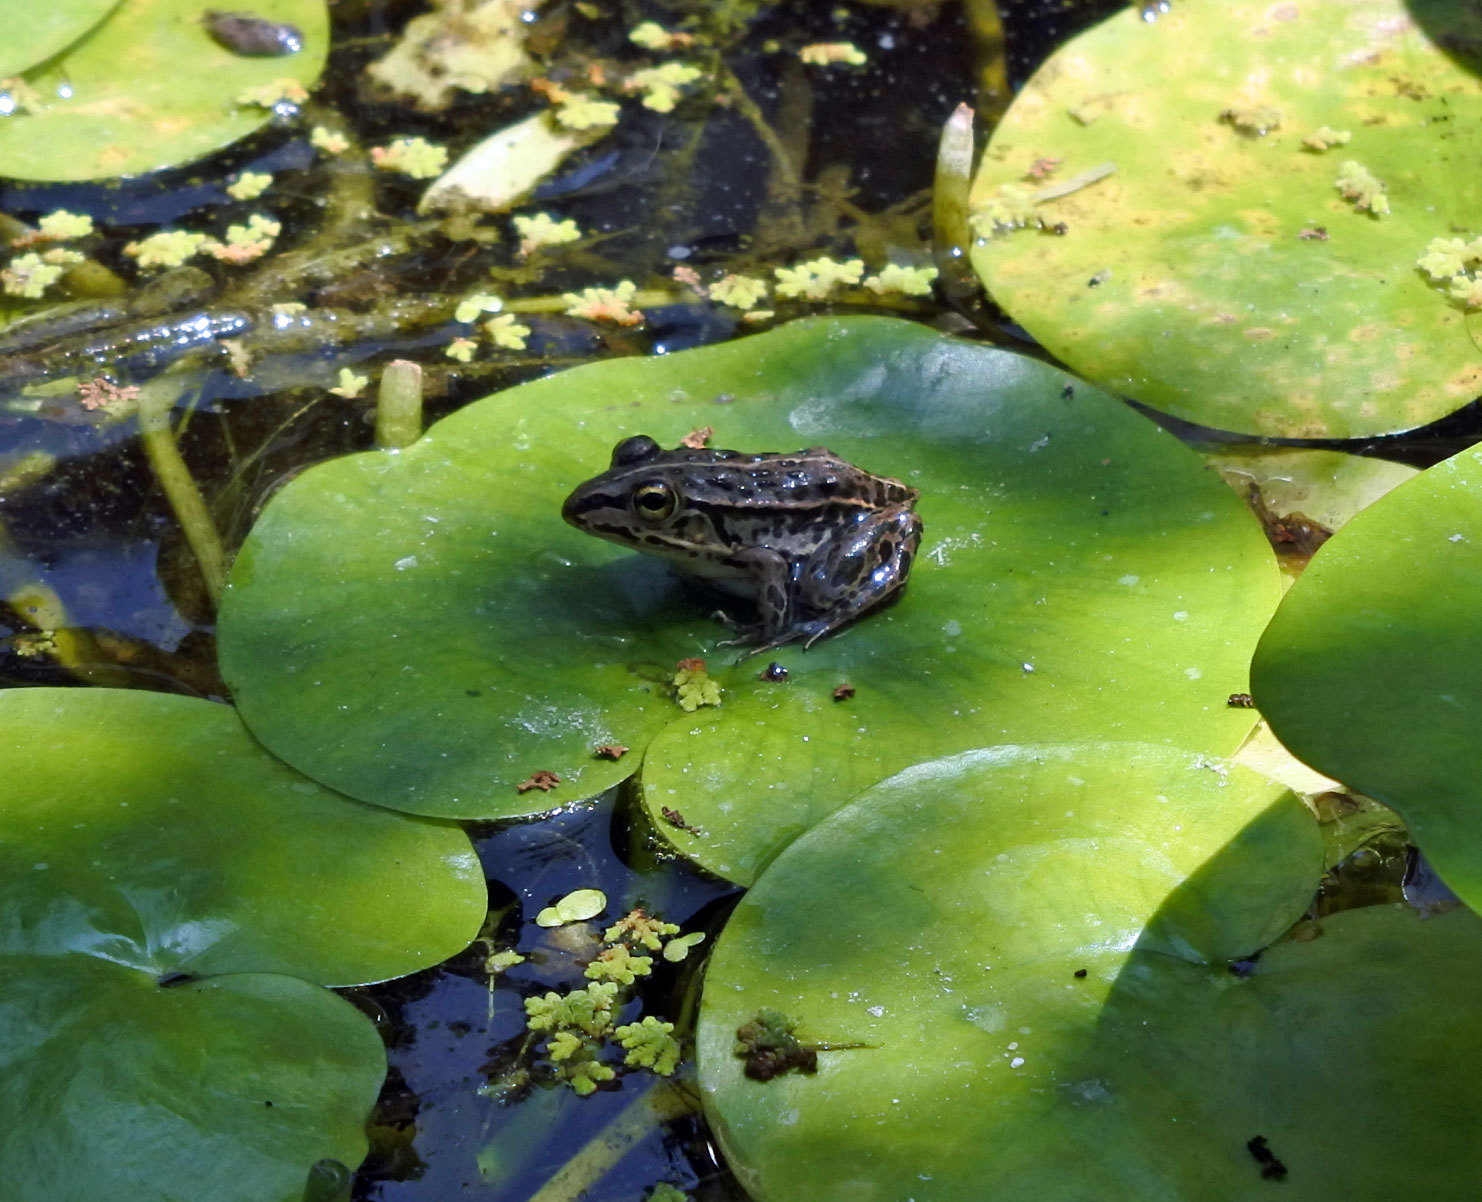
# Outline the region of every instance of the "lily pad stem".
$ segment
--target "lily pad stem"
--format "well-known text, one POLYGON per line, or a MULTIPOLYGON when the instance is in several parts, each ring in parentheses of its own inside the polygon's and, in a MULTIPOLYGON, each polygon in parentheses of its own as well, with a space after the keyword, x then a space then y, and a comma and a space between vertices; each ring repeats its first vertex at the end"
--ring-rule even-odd
POLYGON ((597 1134, 530 1198, 530 1202, 575 1202, 621 1160, 637 1142, 651 1132, 655 1124, 679 1118, 697 1111, 695 1098, 673 1082, 657 1079, 652 1087, 642 1092, 597 1134))
POLYGON ((784 189, 794 200, 800 195, 802 186, 801 175, 793 150, 786 145, 760 108, 733 73, 726 71, 722 81, 724 91, 734 108, 750 125, 769 152, 784 189))
POLYGON ((1007 73, 1007 42, 997 0, 965 0, 962 6, 969 33, 974 44, 974 59, 978 64, 978 113, 987 128, 995 127, 1006 112, 1013 95, 1007 73))
POLYGON ((139 422, 142 441, 154 472, 196 558, 207 592, 213 603, 219 602, 226 579, 226 555, 203 497, 181 455, 171 427, 171 412, 185 384, 178 378, 162 375, 142 385, 139 400, 139 422))
POLYGON ((423 382, 421 365, 410 360, 398 359, 387 364, 381 375, 376 412, 376 444, 383 449, 398 449, 414 443, 422 433, 423 382))

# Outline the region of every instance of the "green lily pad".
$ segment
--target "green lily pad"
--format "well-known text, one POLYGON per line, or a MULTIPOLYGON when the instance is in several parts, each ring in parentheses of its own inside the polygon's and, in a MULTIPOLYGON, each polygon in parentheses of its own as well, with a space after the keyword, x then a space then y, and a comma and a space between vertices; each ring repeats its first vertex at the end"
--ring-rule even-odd
POLYGON ((367 1151, 364 1125, 385 1071, 383 1046, 373 1026, 355 1008, 326 990, 291 977, 253 973, 218 976, 163 988, 147 973, 94 956, 75 955, 0 955, 0 1062, 7 1068, 0 1089, 0 1160, 6 1167, 5 1196, 18 1202, 43 1202, 96 1197, 172 1202, 300 1202, 310 1167, 324 1157, 355 1167, 367 1151))
POLYGON ((462 949, 476 935, 488 904, 483 872, 462 830, 362 805, 310 782, 257 748, 230 708, 176 696, 124 690, 38 689, 0 690, 0 776, 7 781, 0 818, 0 955, 86 953, 157 976, 169 973, 277 972, 338 986, 379 980, 429 967, 462 949))
POLYGON ((1250 514, 1181 446, 1125 408, 1039 364, 977 348, 962 348, 950 372, 925 359, 918 379, 902 388, 913 400, 838 392, 837 412, 910 403, 912 416, 889 440, 891 463, 911 465, 927 533, 914 582, 900 606, 804 653, 792 647, 769 656, 789 670, 787 683, 758 682, 754 660, 720 673, 727 689, 721 705, 672 722, 648 745, 642 772, 643 799, 655 824, 679 850, 717 874, 744 884, 783 846, 861 789, 908 765, 980 745, 1082 737, 1156 741, 1223 754, 1233 751, 1253 725, 1251 712, 1227 708, 1277 587, 1270 552, 1250 514))
POLYGON ((231 708, 182 697, 124 690, 39 688, 0 691, 0 775, 6 782, 0 814, 0 1064, 0 1162, 7 1166, 6 1196, 42 1202, 81 1196, 298 1202, 311 1164, 327 1156, 354 1167, 366 1152, 363 1125, 384 1073, 384 1051, 371 1023, 317 983, 361 983, 428 967, 461 949, 477 933, 487 906, 483 873, 466 835, 459 829, 362 805, 304 779, 253 744, 231 708))
MULTIPOLYGON (((1121 1102, 1125 1089, 1145 1084, 1139 1060, 1114 1056, 1124 1038, 1100 1035, 1109 1005, 1127 981, 1169 970, 1182 1000, 1192 978, 1204 1010, 1218 998, 1211 981, 1235 982, 1223 965, 1272 941, 1306 907, 1322 869, 1322 846, 1310 814, 1287 790, 1224 762, 1149 744, 1079 743, 992 748, 918 766, 883 782, 814 827, 780 854, 736 908, 709 963, 696 1041, 706 1110, 740 1179, 757 1200, 931 1197, 936 1202, 993 1198, 1175 1197, 1164 1190, 1106 1189, 1107 1179, 1155 1183, 1170 1159, 1198 1158, 1206 1149, 1197 1138, 1183 1145, 1165 1113, 1145 1113, 1121 1102), (764 1009, 786 1016, 803 1044, 867 1044, 820 1052, 817 1073, 788 1072, 766 1083, 748 1078, 736 1053, 736 1031, 764 1009), (1097 1050, 1113 1053, 1098 1077, 1067 1072, 1097 1050), (1169 1134, 1154 1159, 1143 1159, 1160 1126, 1169 1134)), ((1177 1101, 1169 1083, 1181 1079, 1224 1099, 1219 1077, 1185 1070, 1157 1076, 1165 1107, 1177 1101)))
POLYGON ((101 21, 120 0, 48 0, 47 3, 14 4, 6 13, 6 37, 0 48, 0 78, 10 78, 58 53, 101 21))
POLYGON ((263 125, 272 116, 269 108, 237 102, 242 92, 290 77, 308 89, 321 73, 328 50, 329 26, 325 0, 253 0, 252 15, 294 25, 302 35, 303 49, 284 57, 245 57, 216 44, 201 21, 205 8, 195 0, 124 0, 63 54, 22 75, 32 93, 24 110, 0 119, 0 172, 13 179, 69 181, 136 175, 191 161, 240 139, 263 125))
POLYGON ((884 774, 932 754, 993 741, 1086 731, 1231 751, 1251 727, 1250 713, 1225 708, 1227 694, 1245 689, 1246 657, 1277 596, 1276 570, 1260 530, 1240 502, 1179 443, 1115 401, 1046 365, 880 317, 799 322, 743 341, 660 358, 604 362, 513 389, 452 414, 403 452, 360 454, 311 468, 273 498, 239 554, 220 616, 220 659, 244 719, 264 744, 305 773, 359 798, 418 812, 467 817, 520 815, 593 795, 631 774, 637 754, 612 762, 593 755, 605 743, 640 749, 666 724, 674 730, 644 763, 646 801, 681 810, 706 836, 671 829, 682 848, 740 878, 773 845, 884 774), (707 601, 684 588, 664 564, 566 528, 558 515, 566 492, 607 465, 615 442, 641 431, 669 446, 702 424, 716 428, 715 445, 762 451, 825 443, 853 462, 917 486, 927 535, 903 599, 812 648, 777 653, 793 676, 781 687, 756 679, 766 657, 735 662, 707 601), (706 655, 723 704, 686 716, 669 694, 677 660, 706 655), (726 804, 754 809, 745 849, 708 852, 726 804), (835 703, 834 687, 849 682, 856 696, 835 703))
POLYGON ((1452 57, 1482 39, 1482 13, 1440 0, 1309 0, 1285 5, 1262 0, 1187 0, 1149 22, 1132 6, 1059 49, 1018 95, 984 155, 971 197, 981 233, 1025 207, 1004 185, 1040 195, 1109 165, 1113 173, 1033 208, 1037 218, 1066 225, 1059 238, 1030 227, 990 234, 972 249, 972 262, 994 297, 1048 349, 1095 382, 1193 422, 1253 434, 1304 437, 1355 437, 1409 429, 1449 413, 1482 392, 1482 369, 1464 306, 1417 266, 1432 239, 1472 228, 1482 189, 1472 165, 1482 151, 1482 91, 1473 64, 1452 57), (1334 185, 1347 160, 1366 169, 1384 183, 1390 211, 1382 217, 1354 205, 1334 185), (1325 127, 1352 137, 1324 152, 1303 145, 1325 127))
POLYGON ((1473 906, 1482 905, 1482 794, 1474 754, 1482 710, 1482 620, 1473 601, 1482 583, 1482 453, 1472 448, 1430 469, 1360 513, 1318 553, 1279 609, 1258 646, 1252 671, 1254 697, 1279 738, 1300 760, 1397 810, 1446 883, 1473 906))

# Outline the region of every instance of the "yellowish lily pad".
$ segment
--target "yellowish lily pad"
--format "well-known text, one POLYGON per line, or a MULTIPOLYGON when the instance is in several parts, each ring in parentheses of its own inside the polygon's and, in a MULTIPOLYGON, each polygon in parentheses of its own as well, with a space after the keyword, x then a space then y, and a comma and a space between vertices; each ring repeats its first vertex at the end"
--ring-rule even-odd
POLYGON ((1455 410, 1482 392, 1482 362, 1475 339, 1477 305, 1419 266, 1434 239, 1475 236, 1482 186, 1474 166, 1482 152, 1482 85, 1476 73, 1482 14, 1472 5, 1394 0, 1177 0, 1168 12, 1144 21, 1135 4, 1060 48, 1021 91, 986 150, 970 196, 979 235, 971 260, 992 295, 1050 351, 1098 384, 1190 421, 1245 433, 1303 438, 1364 436, 1414 428, 1455 410), (1361 175, 1382 184, 1383 193, 1359 193, 1347 182, 1361 175))
POLYGON ((192 0, 122 0, 110 14, 60 55, 22 74, 36 104, 0 119, 0 173, 14 179, 68 181, 136 175, 197 159, 254 131, 270 118, 271 110, 239 100, 244 92, 286 77, 309 89, 318 78, 328 52, 329 22, 324 0, 253 0, 253 16, 291 24, 302 34, 302 50, 282 57, 250 57, 234 53, 213 40, 202 20, 206 7, 192 0))

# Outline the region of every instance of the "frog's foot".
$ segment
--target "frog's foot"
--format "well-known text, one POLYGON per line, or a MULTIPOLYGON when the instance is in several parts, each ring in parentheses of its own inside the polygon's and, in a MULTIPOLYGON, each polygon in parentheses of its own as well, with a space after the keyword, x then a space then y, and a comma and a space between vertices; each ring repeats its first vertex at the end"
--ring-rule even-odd
MULTIPOLYGON (((803 651, 810 650, 818 641, 846 626, 851 625, 855 617, 822 616, 799 622, 770 636, 764 631, 752 628, 756 638, 762 640, 758 645, 750 647, 737 661, 791 644, 801 642, 803 651)), ((720 644, 727 646, 748 644, 754 640, 742 637, 720 644)))
POLYGON ((736 638, 720 642, 720 646, 743 646, 747 648, 733 662, 739 663, 754 656, 804 640, 804 650, 830 629, 821 622, 810 622, 776 632, 769 632, 762 628, 754 626, 743 630, 736 638))
POLYGON ((710 615, 711 619, 720 623, 733 633, 734 637, 721 640, 715 645, 722 648, 745 647, 748 649, 731 662, 738 663, 766 648, 753 645, 766 638, 766 632, 759 624, 742 622, 721 609, 716 609, 710 615))
POLYGON ((717 609, 710 615, 713 620, 720 623, 733 633, 734 637, 721 641, 718 646, 726 647, 743 646, 749 648, 747 655, 756 654, 792 640, 795 636, 772 639, 774 632, 764 623, 743 621, 732 616, 723 610, 717 609))
POLYGON ((761 642, 765 633, 756 628, 732 625, 737 632, 736 637, 719 641, 716 646, 724 648, 740 647, 745 648, 732 662, 738 663, 781 644, 785 640, 769 642, 761 642))

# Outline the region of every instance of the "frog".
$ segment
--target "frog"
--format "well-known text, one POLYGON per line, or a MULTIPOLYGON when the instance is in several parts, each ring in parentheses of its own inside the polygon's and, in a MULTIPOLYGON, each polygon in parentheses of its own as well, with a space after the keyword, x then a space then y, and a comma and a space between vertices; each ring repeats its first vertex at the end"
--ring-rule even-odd
POLYGON ((804 649, 898 595, 907 582, 924 530, 915 508, 919 491, 892 477, 874 475, 821 446, 787 453, 681 447, 666 451, 649 435, 637 434, 617 442, 607 470, 578 485, 563 503, 562 518, 581 531, 665 560, 684 576, 696 578, 754 602, 756 620, 745 624, 720 611, 715 616, 737 632, 722 645, 746 647, 748 656, 800 641, 804 649))

